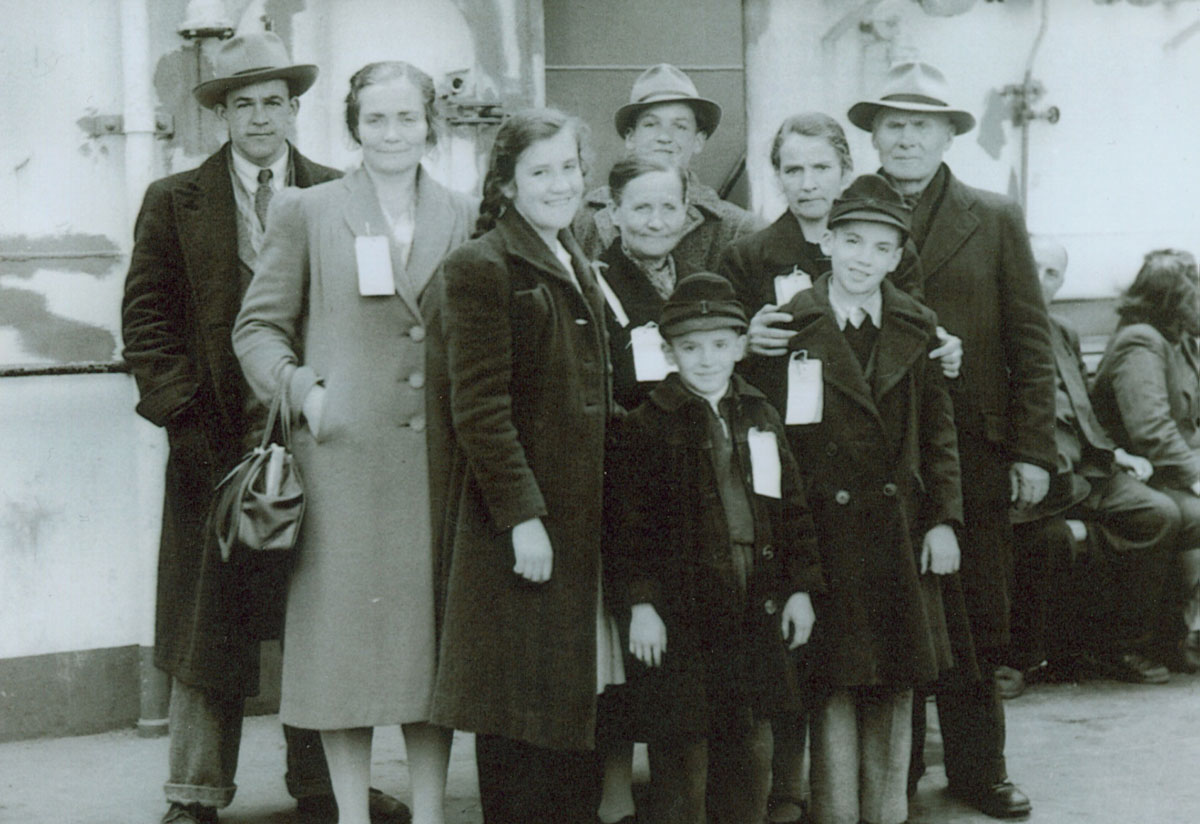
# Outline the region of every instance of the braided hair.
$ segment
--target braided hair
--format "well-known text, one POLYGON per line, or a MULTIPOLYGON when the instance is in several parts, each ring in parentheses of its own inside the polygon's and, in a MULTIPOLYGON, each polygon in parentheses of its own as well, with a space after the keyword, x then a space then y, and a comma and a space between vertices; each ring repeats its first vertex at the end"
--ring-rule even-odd
POLYGON ((478 237, 494 227, 498 218, 504 213, 510 204, 510 200, 501 190, 514 180, 516 164, 523 152, 536 142, 554 137, 564 128, 570 128, 575 135, 581 166, 586 175, 586 150, 587 127, 579 119, 552 108, 539 108, 518 111, 506 118, 498 129, 491 151, 488 169, 484 179, 481 203, 473 237, 478 237))

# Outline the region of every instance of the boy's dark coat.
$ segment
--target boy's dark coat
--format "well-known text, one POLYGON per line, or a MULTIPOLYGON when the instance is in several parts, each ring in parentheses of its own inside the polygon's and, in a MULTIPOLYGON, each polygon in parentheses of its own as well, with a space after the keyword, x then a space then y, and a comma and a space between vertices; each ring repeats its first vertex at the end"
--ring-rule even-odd
POLYGON ((772 711, 795 705, 795 674, 782 639, 780 613, 792 592, 817 592, 824 586, 809 516, 779 418, 761 393, 734 375, 732 402, 735 438, 735 465, 745 472, 749 489, 750 460, 747 433, 750 427, 776 433, 782 470, 782 499, 750 494, 755 524, 755 552, 746 610, 740 614, 710 608, 712 604, 729 604, 736 599, 731 593, 714 590, 711 577, 702 573, 701 559, 714 551, 728 554, 728 527, 712 464, 706 401, 687 390, 674 373, 653 390, 650 399, 621 422, 610 462, 611 518, 604 563, 607 595, 627 648, 631 604, 650 602, 668 627, 663 667, 649 669, 627 655, 627 671, 634 710, 633 726, 640 741, 674 735, 702 735, 712 725, 746 718, 748 709, 772 711))

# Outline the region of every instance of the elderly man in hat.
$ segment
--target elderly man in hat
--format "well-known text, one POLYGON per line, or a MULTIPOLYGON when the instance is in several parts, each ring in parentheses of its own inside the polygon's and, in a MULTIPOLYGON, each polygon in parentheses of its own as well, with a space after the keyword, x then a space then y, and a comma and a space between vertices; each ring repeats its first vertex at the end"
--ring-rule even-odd
MULTIPOLYGON (((316 65, 293 65, 280 38, 268 32, 237 35, 223 44, 214 61, 214 78, 195 87, 195 98, 226 122, 230 140, 196 169, 156 181, 149 186, 138 219, 123 304, 124 355, 140 388, 139 414, 167 431, 169 446, 157 587, 155 664, 171 675, 169 774, 165 789, 169 808, 162 821, 183 824, 217 822, 217 810, 232 802, 245 697, 257 692, 259 641, 278 632, 285 592, 282 567, 247 558, 224 563, 204 527, 213 487, 239 458, 251 427, 252 401, 232 351, 230 332, 261 246, 269 199, 284 186, 306 187, 340 177, 340 172, 305 159, 289 142, 301 96, 317 79, 316 65)), ((305 822, 335 822, 337 814, 318 733, 286 728, 288 787, 305 822)), ((393 798, 377 793, 374 805, 386 821, 406 821, 408 811, 393 798)))
MULTIPOLYGON (((693 157, 700 153, 720 122, 722 110, 716 102, 700 96, 691 79, 677 67, 664 63, 648 68, 634 81, 629 103, 619 108, 614 118, 616 132, 623 137, 627 154, 688 170, 693 157)), ((672 253, 679 276, 701 271, 716 271, 722 252, 733 240, 762 228, 760 222, 749 212, 722 199, 713 188, 700 182, 694 173, 689 172, 687 191, 688 213, 682 238, 672 253)), ((601 187, 589 193, 573 225, 574 232, 586 254, 594 260, 619 236, 607 206, 610 200, 608 187, 601 187)))
MULTIPOLYGON (((952 384, 963 483, 964 519, 961 578, 983 680, 942 682, 936 692, 950 792, 992 817, 1020 817, 1030 813, 1030 801, 1008 780, 1004 758, 1004 714, 992 675, 1008 642, 1012 568, 1012 535, 1008 510, 1029 508, 1045 497, 1056 458, 1054 437, 1055 375, 1048 320, 1020 205, 1007 197, 965 186, 941 160, 955 136, 973 129, 975 117, 950 105, 945 77, 933 66, 913 61, 892 67, 877 98, 853 104, 847 116, 855 126, 870 132, 885 175, 912 206, 912 235, 922 263, 924 300, 948 331, 962 339, 965 356, 961 377, 952 384)), ((923 771, 924 703, 916 702, 912 783, 923 771)))

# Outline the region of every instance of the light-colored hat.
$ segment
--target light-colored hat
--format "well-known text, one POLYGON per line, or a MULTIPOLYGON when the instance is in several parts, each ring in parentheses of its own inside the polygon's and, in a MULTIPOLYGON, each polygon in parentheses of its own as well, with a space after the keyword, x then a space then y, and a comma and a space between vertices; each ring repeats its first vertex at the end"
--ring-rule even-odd
POLYGON ((256 32, 236 35, 222 44, 214 59, 214 78, 199 84, 193 90, 194 97, 207 109, 224 102, 228 91, 264 81, 280 79, 287 81, 292 98, 301 95, 312 86, 318 76, 318 67, 311 64, 293 65, 281 38, 271 32, 256 32))
POLYGON ((648 107, 662 103, 681 102, 689 104, 694 110, 699 131, 711 136, 719 124, 722 112, 721 107, 714 101, 700 97, 694 84, 686 74, 672 64, 662 63, 647 69, 635 80, 630 93, 630 102, 617 110, 614 121, 618 135, 624 136, 634 124, 639 114, 648 107))
POLYGON ((872 131, 877 113, 882 108, 913 112, 932 112, 944 114, 948 117, 957 134, 962 134, 974 128, 976 121, 973 115, 964 110, 954 108, 948 103, 949 89, 945 77, 940 70, 924 62, 907 62, 893 66, 885 78, 881 92, 875 100, 857 102, 849 110, 847 116, 851 123, 864 131, 872 131))

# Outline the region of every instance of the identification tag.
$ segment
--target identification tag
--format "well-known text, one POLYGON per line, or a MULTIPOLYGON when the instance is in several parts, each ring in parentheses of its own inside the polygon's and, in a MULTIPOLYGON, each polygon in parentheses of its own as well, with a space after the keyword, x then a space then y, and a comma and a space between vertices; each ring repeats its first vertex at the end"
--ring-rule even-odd
POLYGON ((633 328, 630 333, 634 360, 635 375, 639 382, 657 382, 663 380, 669 373, 677 371, 676 367, 668 361, 663 351, 663 339, 656 324, 652 322, 633 328))
POLYGON ((776 434, 771 431, 761 431, 751 426, 748 432, 748 443, 751 462, 753 491, 757 494, 777 499, 781 498, 781 467, 776 434))
POLYGON ((806 349, 793 352, 789 359, 787 377, 787 399, 785 425, 800 425, 818 423, 822 421, 823 399, 822 366, 820 360, 808 358, 806 349))
POLYGON ((774 285, 776 301, 776 306, 782 306, 791 300, 795 295, 812 287, 812 277, 797 266, 790 273, 786 275, 779 275, 774 278, 774 285))
POLYGON ((397 293, 391 265, 389 241, 386 236, 356 236, 355 245, 359 291, 361 296, 389 296, 397 293))

